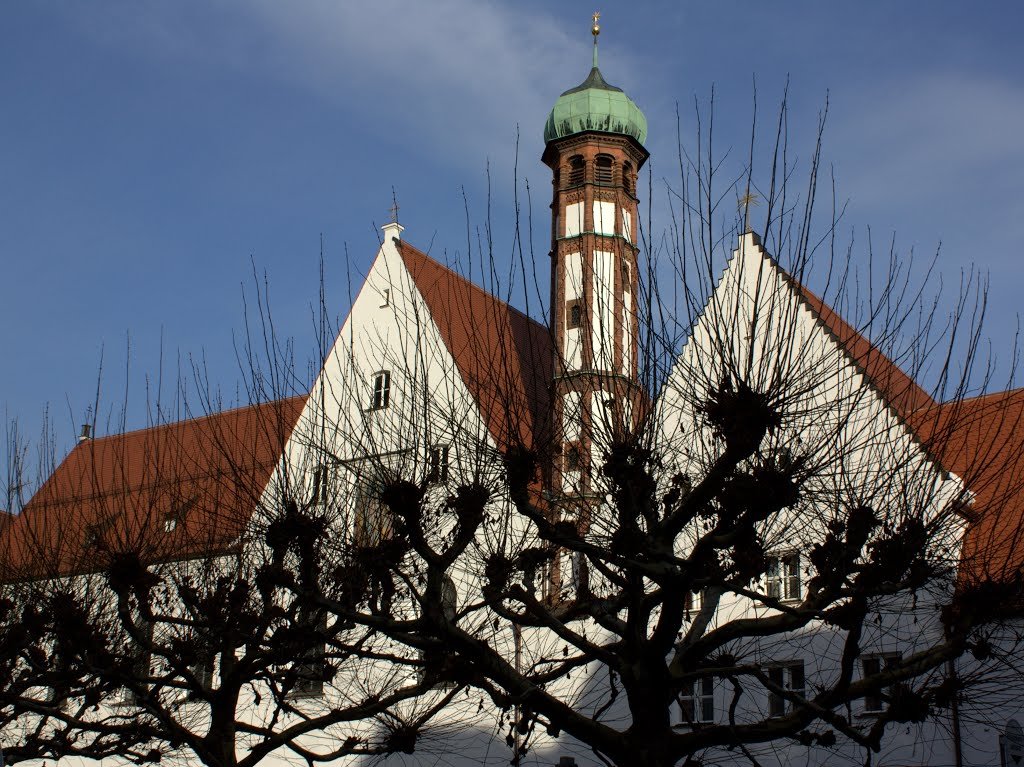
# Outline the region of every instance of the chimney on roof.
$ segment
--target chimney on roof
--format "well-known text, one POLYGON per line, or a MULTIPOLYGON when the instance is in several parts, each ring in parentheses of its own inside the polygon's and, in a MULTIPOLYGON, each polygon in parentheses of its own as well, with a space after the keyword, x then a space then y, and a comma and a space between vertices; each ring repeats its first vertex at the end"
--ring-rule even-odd
POLYGON ((83 424, 80 435, 77 442, 81 443, 87 441, 89 441, 92 437, 92 428, 91 424, 83 424))

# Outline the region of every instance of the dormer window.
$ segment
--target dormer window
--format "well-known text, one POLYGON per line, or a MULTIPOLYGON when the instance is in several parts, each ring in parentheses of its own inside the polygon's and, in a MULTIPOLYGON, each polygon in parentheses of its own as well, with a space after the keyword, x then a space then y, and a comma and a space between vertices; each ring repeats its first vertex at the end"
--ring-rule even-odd
POLYGON ((596 158, 595 169, 595 183, 612 185, 614 178, 613 157, 601 154, 596 158))
POLYGON ((194 495, 179 502, 167 513, 159 519, 159 524, 165 534, 174 532, 181 522, 185 520, 187 515, 197 503, 199 496, 194 495))
POLYGON ((390 371, 380 371, 374 375, 370 409, 375 410, 386 408, 390 405, 390 371))

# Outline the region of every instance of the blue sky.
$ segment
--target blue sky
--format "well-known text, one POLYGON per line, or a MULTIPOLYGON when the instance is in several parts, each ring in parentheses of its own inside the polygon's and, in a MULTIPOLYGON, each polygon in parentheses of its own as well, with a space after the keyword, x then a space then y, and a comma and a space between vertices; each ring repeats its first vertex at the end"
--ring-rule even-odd
MULTIPOLYGON (((41 2, 0 4, 0 228, 2 368, 0 407, 34 438, 48 406, 61 456, 101 385, 101 425, 128 400, 127 426, 144 425, 147 377, 152 392, 162 366, 165 401, 181 368, 202 359, 225 405, 235 402, 240 374, 233 342, 243 324, 243 288, 252 283, 252 263, 267 276, 278 333, 296 338, 299 358, 310 355, 322 237, 331 312, 345 311, 348 274, 354 281, 370 262, 395 189, 406 239, 446 261, 465 259, 468 204, 472 232, 486 225, 488 170, 495 249, 499 261, 511 254, 517 133, 520 194, 531 188, 536 256, 546 261, 548 171, 540 162, 543 122, 558 93, 584 79, 589 66, 591 4, 575 0, 327 2, 95 0, 89 3, 41 2)), ((749 130, 754 77, 764 115, 777 103, 788 76, 794 145, 803 155, 827 93, 831 100, 825 159, 835 170, 839 197, 849 203, 844 229, 916 252, 928 259, 942 242, 938 267, 949 282, 974 265, 991 275, 988 329, 996 349, 1010 349, 1017 326, 1024 234, 1024 57, 1019 37, 1024 11, 1020 2, 963 3, 932 0, 761 3, 720 0, 709 4, 677 0, 604 4, 600 63, 607 80, 626 89, 647 115, 654 187, 676 175, 675 114, 679 104, 684 132, 691 130, 694 99, 704 102, 716 87, 716 145, 742 156, 749 130)))

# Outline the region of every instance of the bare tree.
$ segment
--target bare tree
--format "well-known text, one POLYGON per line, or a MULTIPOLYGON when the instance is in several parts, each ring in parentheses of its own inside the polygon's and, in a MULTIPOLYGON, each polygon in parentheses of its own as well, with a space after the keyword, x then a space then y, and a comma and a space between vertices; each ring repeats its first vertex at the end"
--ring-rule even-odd
MULTIPOLYGON (((854 251, 836 249, 837 210, 816 214, 821 133, 800 194, 788 156, 783 107, 763 186, 764 240, 749 227, 752 193, 758 191, 754 146, 743 170, 725 182, 703 126, 669 193, 678 216, 658 244, 641 228, 646 274, 636 295, 612 308, 636 325, 636 364, 626 384, 578 367, 565 353, 557 295, 543 326, 497 298, 500 282, 490 246, 479 249, 490 294, 409 245, 394 223, 334 345, 321 336, 323 363, 307 397, 281 400, 294 378, 269 325, 248 334, 266 347, 243 346, 242 359, 255 370, 261 357, 275 361, 253 380, 253 399, 273 402, 207 419, 80 445, 69 457, 82 465, 73 487, 45 486, 5 535, 5 603, 0 630, 1 714, 9 756, 120 756, 140 763, 185 748, 207 765, 251 765, 286 750, 311 763, 351 756, 450 749, 460 735, 504 736, 514 763, 564 752, 624 767, 789 761, 794 749, 808 749, 811 762, 863 761, 924 741, 962 748, 962 728, 993 713, 971 699, 977 690, 1021 690, 1009 660, 1021 642, 1010 608, 1020 605, 1021 398, 1014 392, 983 396, 993 374, 978 350, 985 286, 967 280, 949 314, 898 255, 863 257, 881 271, 856 271, 854 251), (605 395, 569 436, 572 394, 605 395), (730 203, 743 195, 740 223, 730 203)), ((619 184, 629 197, 637 191, 631 172, 583 163, 556 177, 555 198, 569 184, 619 184)), ((517 235, 514 260, 529 285, 536 263, 517 235)), ((622 237, 615 258, 640 251, 622 237)), ((596 312, 573 321, 600 323, 596 312)))
MULTIPOLYGON (((312 467, 294 482, 283 473, 269 490, 267 486, 307 398, 300 396, 107 438, 83 440, 4 531, 4 592, 0 639, 4 683, 0 703, 6 760, 71 756, 152 762, 184 750, 208 765, 253 765, 277 751, 309 761, 330 761, 343 755, 384 753, 407 748, 398 735, 366 727, 371 722, 430 689, 415 672, 400 673, 401 658, 363 627, 341 622, 319 607, 324 599, 356 602, 362 576, 357 562, 333 560, 325 547, 336 520, 323 502, 329 490, 312 467), (391 659, 389 674, 373 673, 384 659, 391 659), (345 669, 344 689, 333 683, 345 669)), ((422 720, 431 717, 436 704, 416 709, 422 720)))

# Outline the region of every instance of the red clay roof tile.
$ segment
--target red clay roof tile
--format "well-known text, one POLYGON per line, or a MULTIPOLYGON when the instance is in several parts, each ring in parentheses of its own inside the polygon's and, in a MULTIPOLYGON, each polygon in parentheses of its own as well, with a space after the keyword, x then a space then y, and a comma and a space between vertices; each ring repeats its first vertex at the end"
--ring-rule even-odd
POLYGON ((547 433, 549 416, 549 388, 552 377, 552 351, 550 330, 402 240, 397 242, 404 262, 426 303, 449 351, 452 355, 463 379, 479 406, 492 436, 501 448, 516 444, 532 446, 547 433))
POLYGON ((306 400, 304 395, 123 434, 79 442, 0 537, 0 576, 5 580, 86 572, 100 568, 109 555, 128 550, 142 554, 148 561, 199 556, 228 550, 241 533, 257 505, 306 400))

